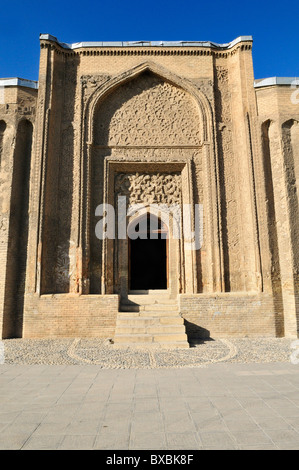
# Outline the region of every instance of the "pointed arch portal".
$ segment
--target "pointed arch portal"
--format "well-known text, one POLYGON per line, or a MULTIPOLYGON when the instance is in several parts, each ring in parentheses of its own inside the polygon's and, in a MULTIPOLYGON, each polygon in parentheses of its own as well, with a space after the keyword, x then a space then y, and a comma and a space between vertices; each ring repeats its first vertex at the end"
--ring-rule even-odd
POLYGON ((213 121, 209 102, 203 93, 188 80, 181 78, 155 63, 144 63, 113 78, 108 77, 93 92, 86 101, 84 113, 84 157, 82 162, 81 227, 82 264, 81 293, 101 294, 116 293, 127 295, 129 289, 168 288, 172 294, 198 292, 198 285, 204 285, 205 290, 212 291, 219 289, 222 283, 220 244, 218 238, 218 219, 213 207, 217 207, 216 171, 214 158, 213 121), (135 181, 140 180, 140 186, 128 187, 128 203, 157 204, 189 204, 193 209, 196 203, 207 207, 205 240, 206 244, 204 264, 200 260, 201 254, 186 250, 188 241, 183 240, 149 240, 146 249, 142 249, 143 239, 135 242, 120 240, 97 240, 94 234, 95 210, 99 204, 108 203, 114 206, 117 214, 116 195, 125 195, 116 189, 116 182, 119 174, 126 181, 126 174, 135 181), (194 200, 193 181, 194 167, 206 173, 199 184, 202 188, 197 189, 197 194, 203 194, 203 200, 194 200), (147 276, 138 272, 138 261, 152 250, 156 252, 146 262, 147 266, 153 265, 147 276), (150 281, 150 271, 162 273, 160 280, 150 281), (163 180, 159 187, 154 183, 154 179, 163 180), (159 258, 162 264, 154 264, 159 258))

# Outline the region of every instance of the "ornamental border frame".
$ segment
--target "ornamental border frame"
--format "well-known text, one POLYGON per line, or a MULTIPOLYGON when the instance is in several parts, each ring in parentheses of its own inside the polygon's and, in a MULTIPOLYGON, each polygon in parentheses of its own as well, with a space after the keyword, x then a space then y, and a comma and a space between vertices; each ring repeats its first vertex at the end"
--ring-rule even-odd
POLYGON ((89 294, 89 284, 90 226, 91 169, 91 162, 94 137, 93 133, 94 129, 93 123, 97 104, 121 85, 137 77, 144 72, 149 71, 190 94, 195 100, 199 113, 201 125, 201 130, 204 164, 208 184, 205 185, 206 193, 206 203, 208 210, 209 254, 207 262, 213 266, 209 271, 208 291, 222 290, 223 285, 223 275, 222 246, 219 211, 220 207, 218 173, 218 161, 216 135, 216 126, 215 117, 212 106, 205 94, 188 79, 179 77, 174 73, 155 63, 147 61, 113 77, 109 77, 97 87, 84 103, 83 91, 81 88, 82 98, 82 120, 80 152, 81 157, 80 166, 80 208, 78 242, 81 248, 79 265, 81 269, 79 292, 83 294, 89 294))

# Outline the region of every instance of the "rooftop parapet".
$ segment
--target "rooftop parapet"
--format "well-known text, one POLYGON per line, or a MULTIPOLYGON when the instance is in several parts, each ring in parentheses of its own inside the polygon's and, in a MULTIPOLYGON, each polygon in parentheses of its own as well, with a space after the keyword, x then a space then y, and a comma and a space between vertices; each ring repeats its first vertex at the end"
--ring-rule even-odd
POLYGON ((271 77, 267 78, 254 80, 254 87, 257 88, 265 87, 270 86, 299 86, 299 77, 271 77))
POLYGON ((11 87, 15 86, 31 88, 36 89, 38 89, 38 81, 29 80, 16 77, 12 77, 14 78, 0 78, 0 88, 3 87, 11 87))
POLYGON ((218 44, 213 42, 207 41, 136 41, 128 42, 124 41, 114 42, 82 42, 70 44, 65 43, 61 42, 55 37, 49 34, 40 34, 40 40, 45 40, 57 43, 59 45, 63 48, 71 50, 87 47, 158 47, 204 47, 222 50, 226 50, 232 48, 237 44, 241 42, 253 42, 252 36, 241 36, 229 43, 223 44, 218 44))

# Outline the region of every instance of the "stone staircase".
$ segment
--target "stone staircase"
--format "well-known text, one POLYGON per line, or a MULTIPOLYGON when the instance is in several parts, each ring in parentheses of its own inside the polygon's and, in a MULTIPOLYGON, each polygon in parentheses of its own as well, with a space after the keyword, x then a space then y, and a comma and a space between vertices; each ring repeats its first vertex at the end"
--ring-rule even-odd
POLYGON ((180 315, 178 305, 176 300, 170 299, 169 294, 161 293, 153 291, 146 294, 138 293, 131 293, 128 298, 122 301, 120 307, 120 311, 118 314, 114 339, 114 344, 119 346, 165 348, 169 349, 178 348, 189 348, 188 342, 183 319, 180 315))

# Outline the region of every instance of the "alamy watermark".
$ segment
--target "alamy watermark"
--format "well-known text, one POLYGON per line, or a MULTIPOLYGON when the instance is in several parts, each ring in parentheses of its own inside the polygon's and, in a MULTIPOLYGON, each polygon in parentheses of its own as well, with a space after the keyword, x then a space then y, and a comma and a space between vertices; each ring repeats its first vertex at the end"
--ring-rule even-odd
POLYGON ((293 105, 299 104, 299 78, 295 79, 294 79, 291 84, 291 89, 293 89, 294 90, 291 95, 291 101, 293 105))
POLYGON ((294 365, 298 365, 299 363, 299 340, 296 340, 292 342, 290 346, 293 351, 290 357, 291 363, 294 365))
POLYGON ((134 204, 127 207, 127 201, 125 196, 119 196, 117 202, 117 212, 112 204, 102 204, 97 207, 94 216, 102 218, 97 223, 95 229, 96 237, 101 240, 108 239, 124 239, 128 238, 134 240, 138 238, 143 239, 156 239, 159 237, 164 238, 183 239, 185 250, 198 250, 202 247, 203 241, 203 204, 197 204, 193 205, 187 204, 173 204, 169 205, 165 204, 151 204, 148 206, 141 204, 134 204), (150 228, 147 227, 149 222, 150 228))
POLYGON ((2 341, 0 341, 0 365, 3 365, 5 362, 5 351, 4 342, 2 341))

